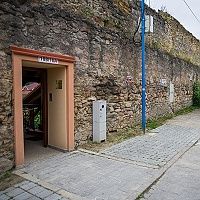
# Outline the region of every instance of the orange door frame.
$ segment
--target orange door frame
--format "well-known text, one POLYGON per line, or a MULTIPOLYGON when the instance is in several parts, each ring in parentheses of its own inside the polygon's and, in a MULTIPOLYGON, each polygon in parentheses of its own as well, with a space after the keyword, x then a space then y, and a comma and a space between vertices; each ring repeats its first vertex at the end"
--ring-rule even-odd
POLYGON ((22 67, 23 61, 35 62, 39 63, 38 58, 42 58, 56 61, 56 63, 49 63, 53 65, 60 64, 55 67, 63 66, 67 67, 66 68, 66 92, 67 96, 66 101, 67 107, 66 111, 67 117, 67 122, 66 120, 67 126, 67 150, 70 151, 74 149, 74 65, 75 61, 74 57, 54 53, 50 53, 34 50, 12 46, 11 45, 12 56, 13 78, 13 95, 14 117, 14 131, 15 153, 15 166, 19 166, 24 164, 24 146, 23 123, 23 113, 22 90, 22 67))

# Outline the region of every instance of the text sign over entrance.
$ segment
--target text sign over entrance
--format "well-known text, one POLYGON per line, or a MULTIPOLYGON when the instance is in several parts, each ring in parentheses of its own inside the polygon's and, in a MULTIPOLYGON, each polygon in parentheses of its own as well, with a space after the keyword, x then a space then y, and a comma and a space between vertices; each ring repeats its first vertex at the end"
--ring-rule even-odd
POLYGON ((58 64, 58 59, 47 57, 38 57, 38 62, 46 63, 53 64, 58 64))

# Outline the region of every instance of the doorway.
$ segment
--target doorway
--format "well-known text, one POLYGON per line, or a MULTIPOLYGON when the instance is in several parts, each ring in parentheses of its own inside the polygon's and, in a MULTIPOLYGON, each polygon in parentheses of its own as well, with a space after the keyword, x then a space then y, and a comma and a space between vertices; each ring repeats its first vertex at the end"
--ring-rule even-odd
POLYGON ((13 75, 14 75, 13 84, 13 92, 14 114, 14 127, 15 149, 15 165, 18 166, 24 164, 24 144, 26 141, 40 141, 42 146, 49 146, 66 151, 70 151, 74 149, 74 89, 73 76, 74 58, 69 56, 21 48, 12 45, 13 75))
POLYGON ((47 147, 48 143, 48 112, 47 89, 47 69, 34 68, 28 67, 22 67, 22 88, 23 110, 23 121, 24 141, 25 157, 25 161, 29 161, 42 157, 43 147, 47 147))

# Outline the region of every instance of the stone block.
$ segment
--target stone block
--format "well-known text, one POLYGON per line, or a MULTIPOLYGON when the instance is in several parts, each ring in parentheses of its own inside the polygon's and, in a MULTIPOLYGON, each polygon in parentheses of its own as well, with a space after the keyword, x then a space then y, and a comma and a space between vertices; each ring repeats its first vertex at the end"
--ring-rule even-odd
POLYGON ((0 200, 9 200, 11 198, 5 194, 1 194, 3 195, 0 195, 0 200))
POLYGON ((0 158, 0 178, 3 174, 3 173, 11 169, 12 169, 13 165, 13 161, 9 160, 5 158, 0 158))
POLYGON ((18 200, 26 200, 34 196, 29 193, 25 192, 24 192, 18 195, 13 199, 18 200))
POLYGON ((59 195, 55 193, 53 194, 52 194, 49 196, 43 199, 46 200, 60 200, 62 197, 59 195))
POLYGON ((14 188, 14 189, 6 193, 6 195, 8 195, 10 197, 15 197, 20 194, 24 193, 24 190, 23 190, 19 188, 14 188))

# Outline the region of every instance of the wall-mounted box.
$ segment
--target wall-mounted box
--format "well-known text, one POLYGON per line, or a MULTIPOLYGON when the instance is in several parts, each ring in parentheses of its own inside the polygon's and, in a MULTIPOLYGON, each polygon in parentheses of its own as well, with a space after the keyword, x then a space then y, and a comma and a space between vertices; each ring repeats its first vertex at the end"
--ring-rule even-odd
POLYGON ((106 140, 106 101, 104 100, 93 101, 93 142, 97 142, 99 143, 106 140))
POLYGON ((160 86, 167 87, 167 79, 165 78, 161 78, 160 81, 160 86))
MULTIPOLYGON (((154 27, 154 21, 153 16, 149 15, 145 15, 145 33, 153 33, 154 27)), ((141 26, 142 22, 141 24, 141 18, 139 19, 140 21, 139 20, 140 26, 139 31, 141 34, 141 30, 142 24, 141 26)))
POLYGON ((169 102, 172 103, 174 102, 174 85, 170 80, 170 86, 169 90, 170 88, 169 95, 169 102))

